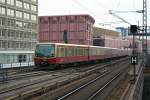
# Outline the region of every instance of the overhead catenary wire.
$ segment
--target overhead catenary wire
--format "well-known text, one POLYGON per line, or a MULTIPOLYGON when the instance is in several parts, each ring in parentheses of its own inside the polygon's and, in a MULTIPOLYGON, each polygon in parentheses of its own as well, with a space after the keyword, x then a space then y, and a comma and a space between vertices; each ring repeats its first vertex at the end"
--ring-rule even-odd
MULTIPOLYGON (((93 17, 96 17, 97 19, 102 19, 102 22, 101 23, 105 23, 105 22, 103 22, 103 20, 104 18, 100 18, 100 16, 96 15, 96 13, 85 6, 77 0, 73 0, 74 3, 76 3, 77 5, 83 8, 84 10, 88 11, 90 13, 93 15, 93 17)), ((125 19, 119 16, 120 16, 115 14, 115 16, 114 16, 114 14, 113 15, 114 17, 118 17, 114 19, 119 19, 122 20, 122 24, 124 22, 129 24, 132 24, 127 21, 125 19)), ((142 11, 117 11, 117 13, 141 13, 142 11)), ((100 7, 101 7, 107 10, 106 11, 108 11, 110 9, 106 6, 99 2, 99 0, 96 0, 97 3, 96 4, 100 5, 100 7)), ((121 4, 121 1, 120 0, 117 0, 117 3, 116 4, 118 5, 115 7, 116 9, 119 8, 121 4)), ((108 16, 113 14, 110 14, 109 12, 107 12, 105 14, 107 14, 108 16)), ((118 21, 118 20, 114 20, 112 24, 117 24, 117 23, 114 23, 115 21, 118 21)), ((115 11, 114 13, 116 13, 115 11)), ((95 3, 95 2, 94 2, 95 3)), ((105 17, 106 18, 106 17, 105 17)), ((106 22, 107 23, 107 22, 106 22)), ((120 22, 121 23, 121 22, 120 22)), ((119 24, 119 23, 118 24, 119 24)))
MULTIPOLYGON (((73 0, 74 2, 85 10, 92 14, 94 14, 92 15, 96 17, 99 18, 94 12, 90 10, 86 7, 78 2, 77 0, 73 0)), ((101 19, 101 18, 100 17, 100 19, 101 19)))
MULTIPOLYGON (((101 18, 98 16, 92 11, 86 7, 82 4, 77 1, 78 0, 73 0, 73 2, 77 4, 77 5, 81 7, 85 10, 92 14, 92 15, 98 19, 102 19, 103 20, 105 18, 101 18)), ((105 14, 109 15, 109 13, 107 11, 105 14)), ((106 11, 109 9, 103 6, 103 8, 108 9, 106 11)), ((104 23, 106 22, 102 22, 104 23)), ((99 23, 98 25, 100 25, 99 23)), ((105 25, 107 24, 103 24, 105 25)))
POLYGON ((117 9, 118 9, 120 5, 120 0, 117 2, 116 10, 117 9))

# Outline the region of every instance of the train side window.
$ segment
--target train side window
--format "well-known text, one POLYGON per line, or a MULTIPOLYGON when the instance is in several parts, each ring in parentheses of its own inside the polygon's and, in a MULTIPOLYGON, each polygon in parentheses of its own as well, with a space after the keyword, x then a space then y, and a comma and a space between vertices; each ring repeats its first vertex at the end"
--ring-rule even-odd
POLYGON ((95 55, 95 48, 94 47, 92 51, 94 52, 91 54, 95 55))
POLYGON ((76 52, 76 56, 78 56, 78 48, 77 46, 75 50, 76 52))
POLYGON ((63 48, 63 57, 66 57, 66 48, 63 48))
POLYGON ((58 47, 57 49, 57 53, 58 57, 61 57, 61 48, 58 47))
POLYGON ((80 48, 80 53, 81 51, 80 55, 82 56, 82 48, 80 48))
POLYGON ((81 48, 79 48, 79 56, 81 56, 81 48))
POLYGON ((64 48, 60 48, 61 51, 60 56, 63 57, 64 57, 64 48))
POLYGON ((80 56, 80 48, 78 48, 77 52, 78 50, 78 56, 80 56))
POLYGON ((64 48, 65 52, 65 55, 63 56, 67 57, 68 55, 67 50, 68 52, 68 48, 64 48))
POLYGON ((86 57, 87 56, 89 55, 89 51, 88 50, 90 49, 86 48, 88 49, 85 49, 86 53, 86 57))
POLYGON ((74 50, 72 46, 71 51, 71 56, 74 56, 74 50))
POLYGON ((69 48, 68 47, 66 53, 68 57, 71 56, 71 49, 69 48))
POLYGON ((78 56, 77 50, 77 46, 75 49, 75 56, 78 56))
POLYGON ((79 56, 81 56, 81 48, 79 48, 79 56))
POLYGON ((93 48, 91 48, 91 55, 93 55, 93 48))
POLYGON ((88 49, 87 48, 83 49, 85 50, 85 56, 89 55, 88 54, 88 49))
POLYGON ((82 48, 82 56, 84 56, 84 48, 82 48))
POLYGON ((78 56, 80 56, 80 48, 78 48, 78 56))
POLYGON ((69 51, 70 51, 70 56, 73 56, 73 48, 71 47, 69 51))
POLYGON ((56 53, 56 57, 59 57, 59 48, 57 46, 56 53))
POLYGON ((85 56, 85 48, 83 48, 83 56, 85 56))
POLYGON ((72 56, 74 56, 74 48, 72 46, 71 50, 72 52, 72 56))

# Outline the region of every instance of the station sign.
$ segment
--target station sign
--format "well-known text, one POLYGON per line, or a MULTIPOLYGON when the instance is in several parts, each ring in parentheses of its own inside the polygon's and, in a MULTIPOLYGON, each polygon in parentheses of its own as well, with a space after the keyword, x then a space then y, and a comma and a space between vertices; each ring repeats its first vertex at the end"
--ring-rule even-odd
POLYGON ((137 64, 137 56, 131 56, 131 64, 137 64))

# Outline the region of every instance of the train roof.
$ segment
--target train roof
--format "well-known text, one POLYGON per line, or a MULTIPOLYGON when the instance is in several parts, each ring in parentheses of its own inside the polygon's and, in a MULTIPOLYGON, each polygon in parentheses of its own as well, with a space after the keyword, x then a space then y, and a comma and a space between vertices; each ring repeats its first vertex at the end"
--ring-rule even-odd
POLYGON ((39 44, 53 44, 58 45, 71 46, 76 46, 89 47, 87 46, 91 47, 100 48, 104 48, 105 50, 105 48, 109 49, 113 49, 118 50, 116 49, 120 50, 124 50, 122 49, 116 48, 104 47, 99 46, 87 45, 83 45, 75 44, 71 44, 59 43, 54 43, 44 42, 46 43, 42 42, 44 43, 36 43, 39 44))
POLYGON ((75 44, 71 44, 59 43, 50 43, 47 42, 43 43, 36 43, 39 44, 53 44, 58 45, 71 46, 81 46, 88 47, 88 45, 83 45, 75 44))

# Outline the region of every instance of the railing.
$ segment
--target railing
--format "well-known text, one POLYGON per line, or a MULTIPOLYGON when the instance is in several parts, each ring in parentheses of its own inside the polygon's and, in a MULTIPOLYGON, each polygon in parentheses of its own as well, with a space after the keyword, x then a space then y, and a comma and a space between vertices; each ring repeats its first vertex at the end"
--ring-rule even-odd
POLYGON ((142 68, 141 64, 137 74, 136 81, 133 85, 130 95, 128 100, 142 100, 143 84, 144 82, 143 70, 143 66, 142 68))
POLYGON ((34 62, 22 62, 18 63, 14 63, 4 64, 0 63, 0 69, 5 68, 9 68, 22 67, 34 66, 34 62))

